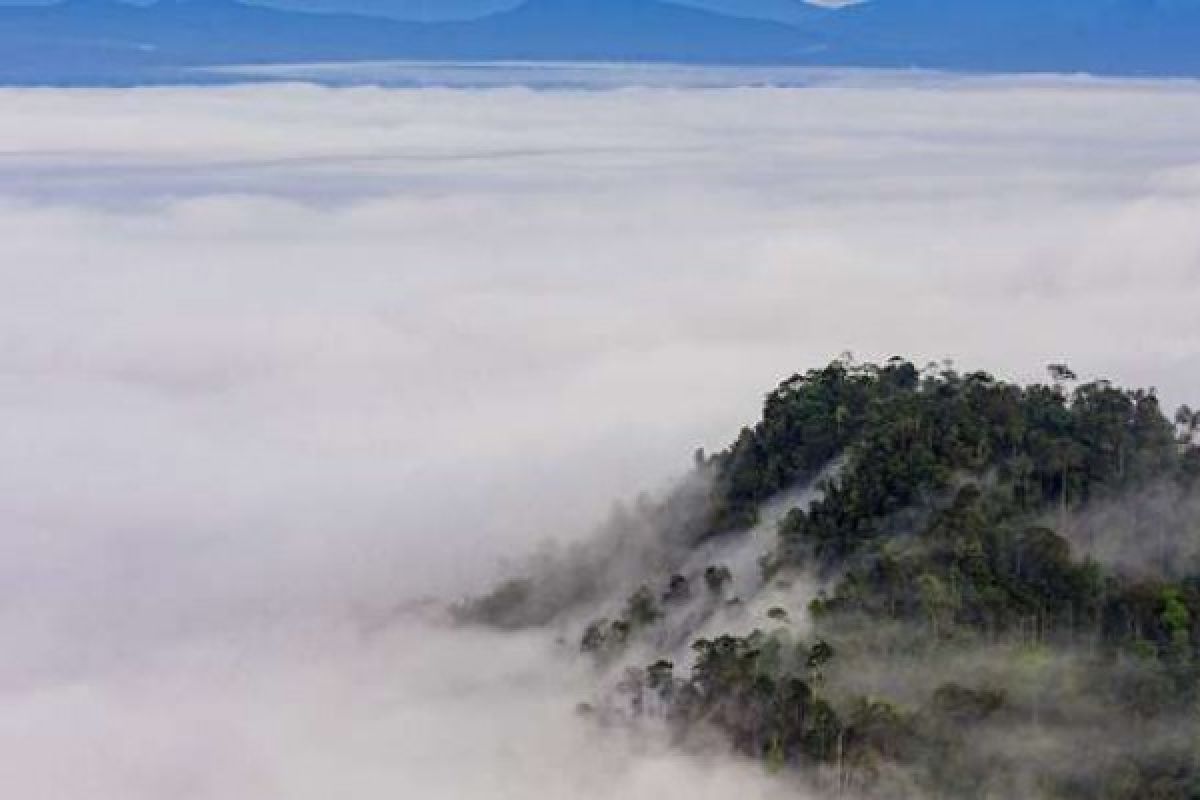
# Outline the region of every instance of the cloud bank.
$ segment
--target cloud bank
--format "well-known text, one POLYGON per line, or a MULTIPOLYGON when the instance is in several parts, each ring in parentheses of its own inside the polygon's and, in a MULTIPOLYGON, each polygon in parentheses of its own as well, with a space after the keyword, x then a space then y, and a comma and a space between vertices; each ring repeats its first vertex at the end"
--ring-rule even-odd
MULTIPOLYGON (((0 90, 0 337, 1 689, 10 712, 0 726, 1 784, 49 798, 392 796, 465 797, 648 797, 694 766, 667 754, 574 760, 588 734, 569 713, 587 676, 554 677, 552 641, 458 638, 412 622, 388 624, 394 609, 419 596, 464 594, 544 539, 582 536, 613 501, 681 474, 695 445, 717 448, 756 413, 760 395, 782 377, 848 349, 863 357, 952 358, 1024 380, 1064 358, 1082 375, 1157 386, 1170 404, 1200 397, 1200 143, 1200 89, 1194 84, 995 79, 815 88, 575 92, 325 89, 302 85, 120 91, 0 90)), ((697 786, 744 779, 736 764, 697 786)))

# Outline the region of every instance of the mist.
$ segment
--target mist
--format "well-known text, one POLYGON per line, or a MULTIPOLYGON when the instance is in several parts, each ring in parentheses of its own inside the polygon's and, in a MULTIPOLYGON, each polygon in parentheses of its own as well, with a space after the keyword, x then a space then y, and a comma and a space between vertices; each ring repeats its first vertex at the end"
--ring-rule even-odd
POLYGON ((1063 358, 1081 375, 1157 387, 1168 404, 1200 395, 1200 142, 1200 88, 1196 84, 1050 79, 857 82, 807 89, 625 89, 606 91, 328 89, 305 85, 119 90, 0 90, 0 510, 0 639, 4 644, 0 784, 45 798, 428 797, 653 797, 686 780, 700 798, 761 782, 761 797, 779 789, 757 767, 673 754, 653 732, 601 736, 573 713, 595 679, 550 632, 505 637, 449 630, 423 598, 449 603, 476 592, 546 542, 577 543, 606 518, 615 501, 664 490, 688 471, 695 447, 720 448, 757 414, 762 394, 781 379, 848 349, 863 358, 953 359, 1026 380, 1063 358))

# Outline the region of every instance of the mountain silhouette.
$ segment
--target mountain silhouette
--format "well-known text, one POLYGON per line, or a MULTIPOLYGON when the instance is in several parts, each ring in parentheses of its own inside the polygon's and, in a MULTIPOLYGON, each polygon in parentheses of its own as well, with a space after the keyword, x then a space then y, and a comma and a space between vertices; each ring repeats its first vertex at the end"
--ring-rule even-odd
POLYGON ((137 82, 179 78, 181 69, 219 65, 394 59, 432 60, 627 61, 721 64, 766 64, 893 67, 1016 72, 1087 72, 1130 75, 1200 75, 1200 2, 1192 0, 1016 0, 995 3, 954 0, 874 0, 836 10, 813 7, 792 25, 730 16, 659 0, 532 0, 512 10, 469 21, 419 23, 344 14, 321 14, 279 10, 228 0, 163 0, 148 6, 134 6, 112 0, 67 0, 54 6, 0 8, 0 81, 12 83, 137 82))

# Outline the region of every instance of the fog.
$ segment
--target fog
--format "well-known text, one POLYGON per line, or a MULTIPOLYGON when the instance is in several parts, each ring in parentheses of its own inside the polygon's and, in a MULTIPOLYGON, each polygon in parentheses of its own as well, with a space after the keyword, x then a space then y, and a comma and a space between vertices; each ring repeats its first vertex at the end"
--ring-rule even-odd
POLYGON ((1017 379, 1037 378, 1046 362, 1067 360, 1080 376, 1157 386, 1169 405, 1200 397, 1200 87, 1191 83, 1104 82, 1081 79, 862 81, 804 89, 626 89, 603 91, 329 89, 303 85, 127 90, 0 90, 0 580, 0 639, 3 643, 0 785, 44 798, 563 797, 654 797, 691 776, 699 798, 759 772, 721 762, 712 776, 648 739, 598 735, 571 712, 591 680, 548 635, 508 638, 451 632, 395 614, 420 597, 460 598, 546 540, 577 540, 603 519, 613 501, 663 487, 687 470, 694 447, 718 449, 757 414, 760 397, 780 379, 848 350, 863 358, 949 359, 1017 379))

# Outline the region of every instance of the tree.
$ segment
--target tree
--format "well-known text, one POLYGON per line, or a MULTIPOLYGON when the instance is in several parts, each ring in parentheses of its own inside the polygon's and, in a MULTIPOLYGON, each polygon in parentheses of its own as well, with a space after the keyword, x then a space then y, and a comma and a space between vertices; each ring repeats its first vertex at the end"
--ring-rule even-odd
POLYGON ((716 596, 722 596, 726 588, 732 583, 732 575, 728 567, 721 565, 714 565, 706 568, 704 575, 704 580, 709 592, 716 596))
POLYGON ((1077 381, 1077 375, 1065 364, 1049 364, 1047 370, 1053 383, 1057 386, 1070 382, 1077 381))
POLYGON ((1184 445, 1189 445, 1195 440, 1197 431, 1200 430, 1200 411, 1194 411, 1187 405, 1183 405, 1176 411, 1175 422, 1179 430, 1179 442, 1184 445))
POLYGON ((686 577, 680 574, 674 574, 670 579, 667 590, 663 596, 663 604, 668 605, 686 603, 691 597, 690 584, 686 577))
POLYGON ((1190 613, 1178 589, 1169 587, 1162 591, 1163 610, 1160 616, 1161 621, 1167 630, 1173 647, 1180 652, 1186 651, 1189 641, 1190 613))
POLYGON ((939 637, 941 632, 952 620, 952 616, 957 604, 955 599, 943 581, 933 574, 925 573, 920 576, 917 581, 921 606, 930 625, 931 630, 935 639, 939 637))
POLYGON ((662 614, 658 608, 648 587, 642 586, 627 601, 624 618, 633 628, 645 627, 652 624, 661 618, 662 614))
MULTIPOLYGON (((844 360, 791 377, 765 398, 762 419, 704 465, 712 473, 711 510, 693 543, 727 532, 732 521, 756 520, 766 499, 807 482, 819 499, 784 516, 777 547, 765 555, 769 577, 812 572, 823 588, 811 604, 813 639, 797 644, 793 626, 767 625, 770 631, 697 639, 690 675, 677 677, 667 661, 655 662, 642 673, 645 688, 659 691, 673 725, 702 725, 724 732, 737 751, 766 761, 770 768, 817 766, 813 773, 835 775, 842 793, 891 798, 886 776, 911 775, 929 797, 1020 796, 1029 789, 1064 800, 1098 797, 1183 797, 1200 784, 1200 756, 1167 752, 1159 741, 1138 742, 1134 752, 1114 752, 1114 764, 1131 762, 1126 781, 1116 766, 1086 763, 1071 775, 970 746, 971 728, 984 722, 1001 734, 1032 721, 1044 736, 1072 746, 1092 728, 1145 719, 1147 731, 1187 726, 1175 744, 1200 732, 1200 721, 1175 712, 1200 705, 1200 637, 1191 631, 1200 614, 1200 570, 1174 563, 1157 576, 1135 575, 1104 561, 1103 548, 1087 549, 1097 560, 1084 560, 1074 531, 1054 524, 1098 499, 1119 502, 1127 490, 1158 491, 1172 503, 1200 484, 1200 449, 1193 444, 1200 416, 1187 406, 1169 420, 1152 390, 1128 390, 1099 380, 1064 391, 1078 377, 1064 363, 1048 367, 1053 385, 1018 386, 981 371, 957 373, 951 365, 935 364, 923 373, 899 358, 879 368, 844 360), (901 706, 862 692, 900 683, 913 666, 938 670, 906 684, 901 706), (813 482, 831 462, 838 467, 825 482, 813 482), (930 682, 944 667, 961 670, 930 682), (922 624, 932 635, 911 635, 922 624), (983 679, 989 688, 966 688, 983 679)), ((662 614, 655 601, 670 605, 699 590, 708 596, 694 616, 706 627, 727 618, 716 612, 734 580, 729 568, 715 564, 697 575, 664 574, 665 594, 634 593, 619 620, 596 623, 584 636, 587 649, 613 653, 662 614)), ((1134 523, 1103 520, 1103 525, 1132 525, 1120 541, 1144 545, 1146 529, 1179 543, 1190 530, 1141 508, 1134 523)), ((766 618, 784 623, 787 610, 770 607, 766 618)))

